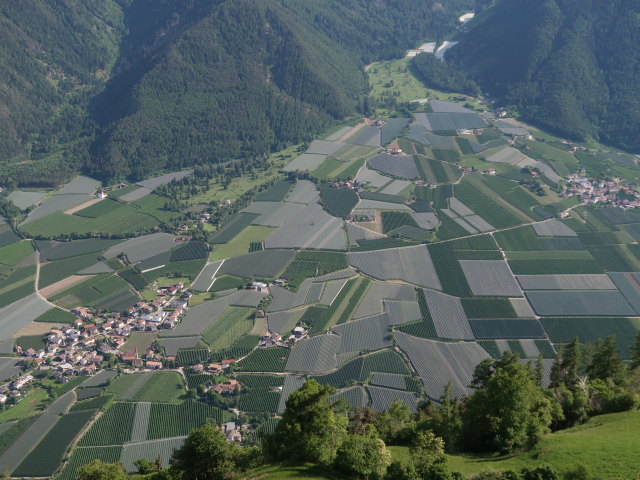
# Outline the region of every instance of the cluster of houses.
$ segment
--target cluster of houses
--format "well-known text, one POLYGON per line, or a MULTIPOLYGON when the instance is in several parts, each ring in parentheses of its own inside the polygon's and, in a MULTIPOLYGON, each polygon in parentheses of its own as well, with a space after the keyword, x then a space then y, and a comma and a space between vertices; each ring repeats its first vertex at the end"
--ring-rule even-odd
MULTIPOLYGON (((133 332, 152 332, 160 328, 173 328, 187 308, 191 293, 185 291, 182 283, 157 288, 159 297, 149 302, 141 302, 130 308, 126 316, 118 313, 102 315, 86 307, 76 307, 71 311, 76 317, 71 324, 52 329, 46 336, 44 349, 23 349, 16 345, 16 351, 23 356, 23 365, 31 367, 52 370, 54 376, 61 382, 65 382, 74 375, 92 375, 102 368, 107 355, 112 359, 117 359, 132 366, 159 369, 163 367, 163 356, 151 350, 141 355, 137 351, 124 353, 119 350, 133 332)), ((18 392, 32 379, 31 375, 26 375, 13 382, 26 378, 27 382, 6 385, 0 387, 0 391, 18 392)), ((4 403, 6 399, 0 397, 0 403, 4 403)))
POLYGON ((587 177, 585 169, 581 169, 579 173, 570 175, 566 177, 566 185, 563 185, 563 191, 560 196, 564 198, 576 198, 585 203, 617 206, 623 208, 635 208, 640 206, 640 194, 627 185, 621 185, 622 180, 618 177, 611 180, 598 180, 587 177))
POLYGON ((32 381, 34 377, 29 374, 25 374, 14 380, 13 381, 0 386, 0 404, 5 404, 9 398, 17 399, 22 396, 22 390, 32 381))

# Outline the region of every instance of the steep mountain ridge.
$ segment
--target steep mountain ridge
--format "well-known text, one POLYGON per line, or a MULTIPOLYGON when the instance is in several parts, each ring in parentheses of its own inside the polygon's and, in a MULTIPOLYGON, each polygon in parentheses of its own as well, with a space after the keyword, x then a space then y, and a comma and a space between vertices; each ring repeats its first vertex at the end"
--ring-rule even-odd
MULTIPOLYGON (((11 129, 21 135, 0 139, 0 175, 26 183, 55 183, 47 172, 56 171, 61 177, 78 168, 107 178, 140 177, 157 170, 264 154, 293 142, 308 140, 336 120, 354 113, 359 101, 368 89, 362 66, 365 62, 401 55, 405 49, 426 38, 442 38, 456 26, 457 14, 471 6, 472 0, 423 1, 411 0, 318 0, 311 2, 300 0, 189 0, 174 2, 167 0, 111 0, 101 10, 85 0, 58 0, 54 6, 39 2, 31 6, 40 16, 34 28, 47 29, 42 38, 53 37, 62 48, 69 39, 66 32, 87 33, 80 42, 93 62, 87 61, 81 76, 92 81, 81 96, 33 103, 29 124, 21 124, 13 104, 0 97, 1 110, 10 112, 11 129), (55 135, 43 128, 37 119, 66 118, 66 122, 55 135), (66 21, 46 26, 47 14, 59 4, 66 21), (89 15, 110 20, 83 30, 89 15), (60 115, 61 106, 73 105, 71 116, 60 115)), ((5 58, 32 58, 32 52, 23 46, 13 53, 0 54, 0 64, 11 65, 5 58)), ((21 19, 26 6, 19 3, 1 11, 4 22, 11 16, 21 19)), ((29 71, 40 83, 47 83, 46 71, 35 69, 29 71)), ((20 96, 31 99, 31 90, 17 86, 20 96)), ((31 32, 23 22, 16 27, 25 32, 31 32)), ((79 90, 77 81, 70 90, 79 90)))
POLYGON ((630 0, 613 0, 605 2, 594 0, 498 0, 494 6, 481 14, 486 17, 460 39, 460 44, 447 53, 447 61, 470 74, 485 89, 497 97, 502 104, 514 106, 529 120, 563 135, 578 139, 593 137, 626 149, 640 151, 640 138, 636 133, 640 124, 639 75, 640 55, 637 49, 640 39, 640 4, 630 0))

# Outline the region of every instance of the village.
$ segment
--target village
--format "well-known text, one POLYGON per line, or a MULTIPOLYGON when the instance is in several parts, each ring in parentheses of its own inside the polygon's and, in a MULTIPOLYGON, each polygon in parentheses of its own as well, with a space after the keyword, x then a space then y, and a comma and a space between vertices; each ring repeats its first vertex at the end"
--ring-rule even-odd
POLYGON ((588 177, 585 169, 581 169, 579 173, 571 174, 566 177, 566 184, 561 187, 563 191, 560 195, 563 198, 576 198, 585 204, 617 206, 625 209, 640 207, 640 193, 634 190, 631 186, 622 184, 622 179, 618 178, 613 178, 610 180, 599 180, 588 177))

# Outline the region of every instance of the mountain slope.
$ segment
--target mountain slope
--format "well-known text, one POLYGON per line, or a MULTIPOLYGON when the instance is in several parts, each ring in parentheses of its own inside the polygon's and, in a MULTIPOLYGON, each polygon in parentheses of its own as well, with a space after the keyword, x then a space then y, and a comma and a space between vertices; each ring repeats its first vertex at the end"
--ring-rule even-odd
POLYGON ((541 0, 498 0, 495 5, 482 14, 487 17, 461 38, 460 44, 446 54, 448 61, 460 68, 466 70, 487 90, 498 97, 502 103, 517 107, 527 119, 567 136, 580 139, 592 136, 630 150, 640 151, 640 138, 636 133, 640 124, 639 101, 636 94, 640 87, 640 78, 637 74, 640 57, 637 47, 640 37, 640 6, 632 0, 613 0, 605 2, 594 0, 541 0))
MULTIPOLYGON (((100 5, 84 0, 58 0, 49 5, 41 0, 32 3, 39 18, 31 28, 31 3, 16 2, 10 7, 0 7, 0 20, 17 30, 11 37, 24 38, 11 49, 0 50, 0 64, 12 67, 3 80, 14 90, 0 99, 0 110, 10 127, 0 139, 0 172, 26 183, 47 182, 46 172, 68 172, 79 166, 89 173, 111 178, 130 176, 139 177, 158 170, 249 156, 259 156, 290 143, 309 139, 335 120, 352 114, 368 86, 361 67, 367 62, 398 55, 421 39, 443 37, 455 27, 457 13, 471 6, 473 0, 313 0, 181 0, 111 0, 100 5), (52 88, 50 74, 40 57, 56 58, 62 72, 76 70, 59 76, 75 80, 63 90, 52 88), (52 10, 61 19, 48 25, 44 20, 52 10), (27 46, 36 41, 42 48, 39 57, 27 46), (28 99, 27 109, 8 99, 28 99), (23 60, 28 58, 34 66, 20 71, 23 60), (55 132, 40 125, 58 122, 55 132), (23 81, 15 81, 13 71, 22 75, 23 81), (66 31, 73 32, 70 42, 66 31)), ((2 44, 13 45, 7 36, 2 44)))

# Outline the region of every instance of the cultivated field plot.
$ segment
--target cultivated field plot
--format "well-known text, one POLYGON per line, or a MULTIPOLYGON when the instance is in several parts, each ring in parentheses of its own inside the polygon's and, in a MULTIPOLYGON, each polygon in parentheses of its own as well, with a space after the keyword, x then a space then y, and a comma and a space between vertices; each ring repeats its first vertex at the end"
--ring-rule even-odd
POLYGON ((371 397, 373 410, 381 412, 386 411, 391 405, 395 401, 399 400, 408 407, 413 414, 417 411, 417 400, 415 395, 411 392, 402 391, 380 387, 372 386, 368 386, 368 390, 371 397))
POLYGON ((404 180, 394 180, 382 189, 379 192, 383 194, 394 195, 398 194, 404 190, 412 184, 411 182, 404 180))
POLYGON ((175 172, 155 177, 139 182, 138 183, 140 186, 148 189, 153 190, 159 187, 159 186, 166 185, 173 181, 178 181, 189 176, 193 174, 194 170, 193 169, 189 169, 183 171, 175 172))
POLYGON ((416 293, 414 287, 405 284, 378 282, 373 282, 370 286, 353 316, 354 319, 359 319, 383 313, 384 309, 383 300, 392 300, 416 302, 416 293))
POLYGON ((360 352, 364 350, 372 351, 388 347, 392 345, 392 339, 389 332, 388 325, 388 320, 386 315, 381 315, 341 324, 334 327, 333 331, 342 337, 338 353, 355 352, 360 352))
POLYGON ((108 249, 113 246, 122 242, 122 240, 114 239, 106 239, 94 238, 96 239, 74 240, 68 242, 46 241, 35 241, 36 246, 40 252, 41 256, 41 261, 51 261, 64 259, 88 254, 97 253, 108 249))
POLYGON ((627 301, 634 309, 640 315, 640 283, 637 277, 638 274, 626 273, 610 273, 609 276, 619 290, 623 295, 627 301))
POLYGON ((355 178, 356 181, 367 184, 373 187, 377 188, 381 188, 389 183, 392 179, 388 177, 382 175, 375 170, 369 169, 367 165, 363 165, 358 172, 355 178))
POLYGON ((421 377, 428 397, 434 399, 440 398, 446 385, 451 381, 453 395, 460 398, 471 393, 469 388, 475 367, 484 359, 489 357, 484 349, 474 342, 448 343, 413 337, 401 332, 396 332, 395 337, 397 344, 407 355, 413 366, 421 377))
POLYGON ((384 234, 376 232, 354 224, 347 222, 345 225, 348 238, 350 246, 358 245, 358 240, 370 240, 387 237, 384 234))
POLYGON ((436 289, 442 289, 428 250, 425 246, 421 246, 397 248, 379 251, 350 253, 349 258, 350 264, 364 273, 375 278, 383 280, 401 280, 424 287, 436 289))
POLYGON ((244 307, 228 307, 223 313, 216 318, 205 330, 202 335, 203 340, 208 344, 211 350, 220 350, 232 345, 243 336, 251 331, 254 325, 254 317, 255 309, 244 307))
POLYGON ((348 146, 346 143, 336 142, 337 141, 317 140, 313 140, 307 149, 305 153, 312 154, 331 155, 335 153, 341 149, 348 146))
POLYGON ((192 290, 196 291, 205 292, 209 290, 214 282, 214 280, 218 271, 224 262, 226 260, 221 260, 208 264, 202 271, 196 279, 191 286, 192 290))
POLYGON ((506 147, 502 149, 487 157, 487 161, 497 163, 507 163, 513 165, 520 162, 528 157, 518 150, 512 147, 506 147))
POLYGON ((303 208, 303 204, 299 204, 280 202, 254 202, 242 212, 245 213, 257 214, 259 216, 253 220, 252 224, 255 225, 273 227, 279 227, 283 225, 294 215, 301 209, 303 208))
POLYGON ((324 140, 330 142, 336 142, 336 141, 344 136, 351 131, 352 127, 348 126, 346 126, 339 129, 339 130, 332 134, 326 137, 324 140))
POLYGON ((13 472, 16 476, 27 477, 43 477, 50 476, 58 469, 69 446, 73 440, 87 424, 94 412, 90 410, 70 413, 62 416, 48 433, 24 459, 13 472))
POLYGON ((535 314, 526 298, 511 298, 509 300, 512 306, 514 311, 519 318, 531 318, 535 316, 535 314))
POLYGON ((550 219, 545 221, 533 224, 533 227, 537 235, 541 237, 549 236, 564 237, 577 237, 577 233, 564 223, 557 219, 550 219))
POLYGON ((300 318, 305 310, 299 310, 291 312, 286 312, 268 313, 268 327, 270 331, 278 333, 283 334, 290 330, 293 326, 292 324, 300 318))
POLYGON ((137 402, 170 403, 177 403, 179 398, 186 393, 182 376, 177 372, 158 372, 152 374, 149 380, 145 382, 132 399, 137 402))
POLYGON ((608 276, 604 274, 593 274, 591 275, 521 275, 517 277, 518 282, 523 290, 616 290, 616 286, 608 276))
POLYGON ((186 437, 179 437, 159 440, 125 444, 122 450, 120 461, 128 473, 134 473, 139 471, 134 462, 142 458, 159 458, 162 466, 165 467, 169 465, 169 461, 174 451, 182 446, 186 437))
POLYGON ((15 190, 9 194, 7 198, 16 206, 21 210, 24 210, 29 207, 35 205, 42 199, 46 192, 29 192, 25 191, 15 190))
POLYGON ((463 113, 467 114, 474 113, 473 111, 465 107, 459 103, 445 101, 434 99, 430 99, 429 103, 434 113, 463 113))
POLYGON ((224 223, 223 227, 215 234, 211 241, 212 244, 223 244, 228 242, 238 235, 241 232, 252 223, 256 216, 254 215, 239 213, 224 223))
POLYGON ((372 168, 379 171, 384 174, 394 177, 411 180, 419 178, 420 174, 416 165, 414 157, 409 155, 394 155, 383 153, 373 157, 366 162, 372 168))
POLYGON ((340 349, 341 336, 330 334, 324 334, 299 341, 292 350, 287 361, 285 371, 296 372, 319 373, 336 368, 336 355, 340 349))
POLYGON ((321 166, 328 158, 327 155, 304 153, 293 160, 281 170, 286 172, 301 171, 306 171, 310 172, 315 170, 321 166))
POLYGON ((409 214, 418 226, 419 228, 427 230, 433 230, 438 225, 439 221, 438 217, 434 213, 430 212, 426 212, 420 213, 412 212, 409 214))
POLYGON ((6 223, 2 223, 2 219, 0 217, 0 248, 6 246, 14 244, 20 241, 21 237, 14 233, 12 229, 6 223))
POLYGON ((388 325, 399 325, 419 320, 421 318, 421 314, 418 302, 390 300, 383 300, 382 302, 387 319, 388 325))
POLYGON ((19 364, 20 360, 16 358, 8 357, 0 357, 0 381, 4 381, 18 374, 22 371, 22 367, 19 364))
POLYGON ((480 129, 486 127, 487 123, 480 115, 473 113, 451 112, 444 112, 440 113, 418 113, 414 115, 417 123, 423 125, 428 131, 450 131, 464 129, 480 129))
MULTIPOLYGON (((311 281, 307 279, 301 284, 296 292, 293 292, 282 287, 274 285, 270 289, 272 300, 268 308, 269 312, 276 312, 288 310, 310 303, 314 303, 310 297, 311 287, 312 286, 311 281)), ((316 302, 319 298, 315 300, 316 302)))
POLYGON ((32 321, 51 309, 51 305, 42 299, 37 294, 33 293, 8 305, 0 310, 0 318, 3 320, 0 324, 0 340, 4 340, 9 338, 15 333, 32 321))
POLYGON ((452 196, 449 200, 450 209, 457 215, 463 217, 473 215, 476 213, 469 208, 463 203, 458 199, 452 196))
POLYGON ((119 196, 118 199, 123 202, 134 202, 140 200, 153 192, 151 189, 143 187, 139 187, 130 191, 119 196))
POLYGON ((407 390, 406 381, 406 376, 398 374, 384 373, 374 373, 370 381, 371 386, 372 385, 400 390, 407 390))
POLYGON ((84 269, 77 272, 78 275, 93 275, 113 273, 113 269, 103 262, 99 262, 84 269))
POLYGON ((542 316, 635 316, 635 311, 627 302, 621 293, 617 291, 601 291, 527 291, 526 296, 536 313, 542 316))
POLYGON ((550 340, 555 344, 570 343, 574 338, 578 337, 581 343, 590 343, 611 335, 615 335, 619 353, 622 359, 629 359, 629 350, 640 328, 640 319, 620 318, 589 317, 585 318, 555 318, 549 317, 541 320, 550 340))
POLYGON ((147 437, 149 440, 153 440, 186 435, 193 429, 201 426, 208 420, 218 425, 231 415, 224 412, 218 408, 201 402, 191 401, 189 400, 179 404, 159 403, 152 404, 149 426, 147 437))
POLYGON ((98 187, 101 183, 88 177, 79 176, 53 194, 42 201, 40 205, 30 212, 27 218, 21 225, 25 225, 45 217, 56 212, 61 212, 90 199, 90 196, 98 187))
POLYGON ((218 271, 218 275, 234 275, 243 278, 251 278, 254 276, 260 276, 270 278, 276 277, 294 258, 296 252, 290 251, 281 250, 277 251, 259 251, 238 257, 227 259, 218 271))
POLYGON ((374 126, 365 126, 356 132, 344 141, 349 144, 365 146, 372 147, 381 147, 381 128, 374 126))
POLYGON ((386 124, 380 127, 381 133, 381 145, 386 145, 392 141, 396 137, 404 130, 411 120, 410 118, 389 118, 385 120, 386 124))
POLYGON ((361 199, 359 203, 355 207, 354 211, 371 210, 391 210, 404 211, 411 212, 411 208, 407 204, 393 203, 384 201, 365 199, 361 199))
POLYGON ((151 372, 145 372, 143 373, 131 374, 133 378, 130 382, 127 382, 127 386, 122 392, 119 397, 122 400, 133 400, 134 398, 145 386, 152 378, 154 374, 151 372))
POLYGON ((540 339, 546 338, 546 334, 539 321, 530 319, 477 319, 469 321, 475 337, 478 339, 540 339))
POLYGON ((109 407, 105 413, 96 420, 86 434, 83 436, 78 444, 80 446, 99 446, 122 445, 130 440, 136 408, 136 403, 114 403, 109 407))
POLYGON ((240 291, 196 306, 190 309, 180 323, 173 330, 163 330, 160 334, 161 338, 174 337, 179 337, 200 336, 205 329, 226 309, 231 305, 256 307, 265 296, 262 292, 246 291, 240 291))
POLYGON ((475 338, 461 302, 460 298, 428 290, 423 290, 430 315, 436 330, 437 336, 443 339, 453 339, 472 340, 475 338))
POLYGON ((344 405, 353 408, 362 408, 366 407, 369 401, 369 398, 364 388, 360 387, 354 387, 339 392, 329 397, 329 402, 344 401, 344 405))
POLYGON ((113 379, 117 376, 117 372, 110 370, 103 370, 97 374, 92 376, 80 385, 82 388, 86 388, 99 387, 106 386, 109 381, 113 379))
POLYGON ((281 415, 285 410, 287 401, 291 393, 292 393, 302 387, 306 381, 305 377, 300 376, 296 375, 287 375, 284 380, 284 384, 279 400, 277 410, 277 414, 281 415))
POLYGON ((298 180, 286 198, 286 202, 291 203, 297 203, 308 204, 317 203, 319 200, 319 193, 315 185, 311 182, 307 180, 298 180))
POLYGON ((474 295, 479 296, 516 297, 521 297, 523 294, 506 261, 496 260, 459 260, 460 265, 464 273, 466 279, 474 295))
POLYGON ((296 248, 342 250, 346 248, 345 234, 342 220, 326 213, 320 205, 312 204, 302 209, 274 233, 265 240, 265 247, 269 249, 286 248, 296 248))
POLYGON ((114 463, 120 461, 122 446, 115 446, 113 447, 75 447, 61 472, 55 477, 59 480, 73 480, 77 478, 78 474, 78 470, 80 467, 90 463, 94 460, 100 460, 105 463, 114 463))
POLYGON ((0 457, 0 467, 4 471, 12 472, 27 456, 34 446, 38 444, 56 424, 59 419, 59 414, 64 413, 68 410, 75 397, 73 393, 69 393, 59 398, 41 415, 26 428, 8 448, 4 451, 0 457))
POLYGON ((343 288, 348 281, 345 279, 340 279, 325 283, 323 286, 322 292, 318 301, 321 305, 325 305, 330 306, 336 298, 343 288))
POLYGON ((165 233, 154 233, 156 234, 147 235, 131 239, 113 246, 102 255, 108 259, 114 258, 123 253, 126 255, 130 263, 135 263, 165 252, 176 246, 175 240, 173 235, 165 233))

